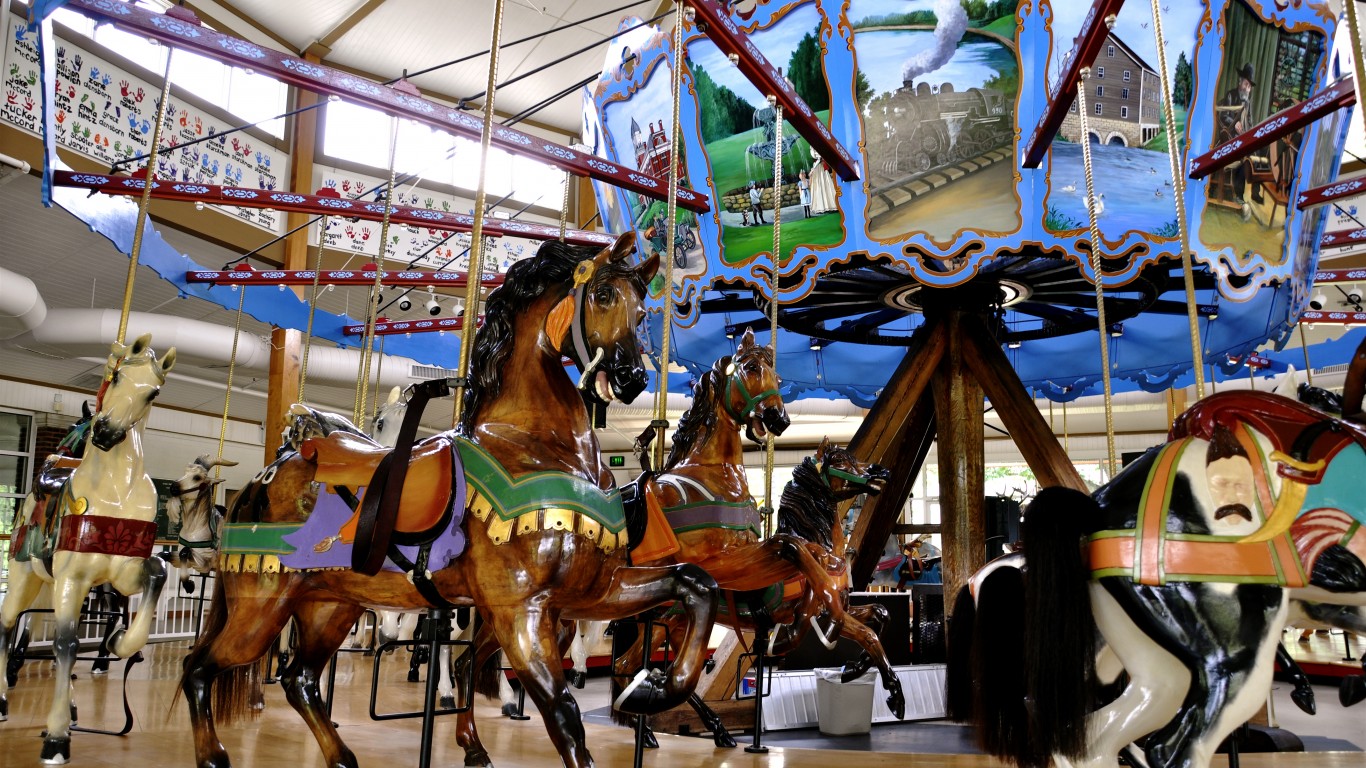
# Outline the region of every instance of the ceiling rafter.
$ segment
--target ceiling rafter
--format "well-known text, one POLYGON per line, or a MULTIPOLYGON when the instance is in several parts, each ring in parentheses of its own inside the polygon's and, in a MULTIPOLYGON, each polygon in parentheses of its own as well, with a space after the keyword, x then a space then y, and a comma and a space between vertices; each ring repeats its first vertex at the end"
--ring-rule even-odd
POLYGON ((387 1, 385 0, 366 0, 358 8, 343 19, 324 35, 318 38, 317 43, 330 49, 337 41, 387 1))

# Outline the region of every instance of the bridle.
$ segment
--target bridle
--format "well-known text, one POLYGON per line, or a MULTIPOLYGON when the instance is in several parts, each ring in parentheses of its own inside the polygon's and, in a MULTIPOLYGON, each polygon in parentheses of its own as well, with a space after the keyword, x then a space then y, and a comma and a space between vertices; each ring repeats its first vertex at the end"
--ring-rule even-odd
POLYGON ((753 414, 758 403, 770 396, 776 396, 780 394, 777 388, 767 389, 751 396, 740 372, 740 366, 732 361, 722 402, 726 412, 738 423, 742 423, 753 414), (736 409, 731 406, 732 392, 737 392, 744 401, 743 407, 736 409))

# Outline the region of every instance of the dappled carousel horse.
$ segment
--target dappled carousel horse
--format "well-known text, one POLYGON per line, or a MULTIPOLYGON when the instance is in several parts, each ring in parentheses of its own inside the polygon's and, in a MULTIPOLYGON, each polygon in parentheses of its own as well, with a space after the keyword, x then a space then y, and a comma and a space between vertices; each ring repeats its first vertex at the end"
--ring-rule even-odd
MULTIPOLYGON (((761 544, 755 531, 749 547, 734 542, 725 550, 706 540, 707 533, 726 535, 732 530, 698 526, 695 519, 673 517, 674 505, 664 506, 664 514, 675 527, 681 549, 669 558, 685 559, 705 552, 702 564, 723 563, 725 557, 748 558, 755 571, 765 576, 747 579, 731 563, 724 563, 723 602, 716 621, 740 631, 755 632, 756 649, 780 657, 796 649, 812 627, 827 648, 833 648, 837 637, 850 638, 864 650, 859 659, 844 669, 843 680, 854 680, 875 665, 879 670, 890 710, 900 719, 905 706, 901 685, 877 636, 889 618, 885 608, 876 604, 849 607, 845 561, 832 553, 832 528, 838 524, 838 504, 866 493, 877 494, 888 475, 879 465, 867 465, 826 438, 813 456, 803 460, 782 492, 777 517, 777 532, 761 544), (764 648, 769 630, 778 626, 771 648, 764 648), (823 613, 832 623, 826 631, 817 622, 823 613), (819 566, 813 570, 800 566, 808 559, 819 566), (783 543, 779 548, 764 546, 773 541, 783 543), (801 559, 790 556, 793 550, 802 554, 801 559)), ((675 452, 661 477, 667 485, 670 473, 685 466, 698 477, 707 477, 702 463, 685 462, 680 458, 705 449, 706 435, 691 443, 685 437, 682 443, 675 437, 675 452)), ((735 746, 718 717, 696 694, 688 700, 720 746, 735 746)), ((671 612, 662 619, 650 646, 652 653, 666 636, 676 648, 682 626, 671 612)), ((640 667, 645 656, 640 642, 615 662, 617 676, 640 667)), ((734 436, 734 427, 717 431, 712 440, 723 440, 727 431, 734 436)), ((699 393, 693 407, 707 407, 699 393)), ((684 512, 704 505, 684 503, 684 512)), ((680 424, 680 434, 689 428, 686 417, 680 424)), ((737 440, 735 460, 740 461, 737 440)), ((719 363, 715 372, 727 368, 719 363)), ((716 484, 716 475, 706 478, 716 484)))
POLYGON ((1265 393, 1219 393, 1196 404, 1173 425, 1172 441, 1145 454, 1092 496, 1062 489, 1046 489, 1031 505, 1023 526, 1027 570, 1022 593, 996 595, 992 576, 981 581, 977 597, 978 622, 1023 621, 1026 638, 1016 665, 1006 662, 976 677, 981 688, 975 713, 990 751, 1024 766, 1045 766, 1051 757, 1066 765, 1114 766, 1120 752, 1142 737, 1147 766, 1205 768, 1220 741, 1255 712, 1269 692, 1275 654, 1292 599, 1330 619, 1366 604, 1366 537, 1359 533, 1366 516, 1358 482, 1366 468, 1366 431, 1295 402, 1265 393), (1116 698, 1098 709, 1091 704, 1095 682, 1113 677, 1116 664, 1128 672, 1129 680, 1116 698), (1110 669, 1097 674, 1096 627, 1106 653, 1114 656, 1110 669))
POLYGON ((42 761, 53 765, 70 759, 71 673, 78 647, 78 622, 86 595, 96 585, 109 584, 125 596, 143 592, 143 604, 127 628, 114 631, 107 646, 120 658, 127 658, 145 645, 166 576, 162 559, 150 557, 156 530, 157 493, 144 467, 141 440, 142 425, 176 358, 173 347, 160 362, 149 346, 151 335, 143 335, 130 347, 115 342, 105 366, 104 378, 87 438, 90 447, 57 498, 58 534, 50 566, 40 558, 32 558, 26 566, 11 571, 8 596, 0 610, 0 662, 17 615, 33 601, 42 582, 51 580, 56 634, 52 647, 56 658, 55 689, 42 750, 42 761))
MULTIPOLYGON (((635 239, 629 232, 601 252, 547 241, 533 258, 516 263, 486 303, 485 322, 472 349, 468 396, 457 433, 445 433, 414 447, 389 544, 382 541, 385 525, 373 525, 381 540, 365 540, 369 516, 364 514, 352 540, 343 532, 352 510, 330 488, 388 485, 385 476, 371 477, 385 451, 341 433, 306 442, 301 452, 280 458, 246 486, 228 513, 213 603, 201 638, 187 658, 181 685, 189 704, 198 765, 226 767, 230 761, 215 732, 215 719, 237 714, 239 675, 223 676, 217 702, 213 683, 222 673, 259 659, 289 617, 296 621, 299 650, 281 676, 287 698, 312 730, 330 767, 357 765, 323 708, 318 683, 324 667, 366 606, 409 610, 430 605, 477 605, 542 716, 552 742, 566 766, 592 766, 578 708, 564 679, 556 636, 563 619, 613 619, 677 601, 685 607, 690 626, 683 650, 669 672, 644 677, 622 705, 631 712, 654 713, 683 702, 696 684, 716 608, 716 583, 697 567, 627 568, 625 522, 618 496, 585 410, 583 395, 630 402, 647 382, 636 337, 645 289, 658 267, 657 258, 632 268, 627 259, 635 239), (576 387, 560 362, 563 349, 583 372, 576 387), (391 561, 378 572, 368 549, 391 561), (411 574, 389 566, 407 562, 411 574)), ((487 753, 467 756, 467 764, 488 764, 487 753)), ((377 507, 386 516, 391 497, 386 494, 377 507)), ((375 508, 367 497, 361 511, 375 508)))

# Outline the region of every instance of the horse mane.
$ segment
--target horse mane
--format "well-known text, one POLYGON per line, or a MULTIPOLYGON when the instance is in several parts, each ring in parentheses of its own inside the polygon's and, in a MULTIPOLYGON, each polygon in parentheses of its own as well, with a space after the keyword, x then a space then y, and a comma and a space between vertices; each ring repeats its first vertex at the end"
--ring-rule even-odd
POLYGON ((730 355, 719 359, 711 370, 705 373, 695 386, 693 392, 693 401, 689 409, 682 414, 673 437, 672 446, 664 468, 671 469, 684 459, 700 444, 704 443, 717 423, 716 403, 720 395, 725 366, 731 361, 730 355))
MULTIPOLYGON (((551 239, 543 243, 533 257, 514 263, 506 274, 504 283, 492 292, 485 303, 483 324, 477 332, 470 356, 470 366, 463 412, 460 417, 458 434, 472 436, 476 416, 483 405, 497 397, 501 387, 503 366, 511 354, 515 338, 514 319, 552 286, 568 283, 575 267, 579 262, 594 258, 602 249, 591 246, 574 246, 551 239)), ((630 276, 643 295, 646 287, 630 263, 624 259, 609 262, 598 270, 591 282, 630 276)))
POLYGON ((833 546, 833 533, 835 502, 834 494, 820 476, 820 470, 813 458, 807 457, 794 470, 792 480, 785 486, 780 499, 778 514, 778 532, 790 533, 828 548, 833 546))

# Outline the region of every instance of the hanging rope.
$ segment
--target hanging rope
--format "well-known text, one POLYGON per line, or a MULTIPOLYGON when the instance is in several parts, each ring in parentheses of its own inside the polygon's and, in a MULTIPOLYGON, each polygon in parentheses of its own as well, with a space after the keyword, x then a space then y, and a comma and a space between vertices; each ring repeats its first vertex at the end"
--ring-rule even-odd
POLYGON ((483 124, 481 129, 479 169, 467 279, 464 320, 462 324, 452 419, 452 428, 457 424, 463 411, 470 353, 473 344, 481 294, 483 251, 483 226, 485 217, 487 160, 490 146, 497 81, 500 42, 503 22, 504 0, 495 0, 494 4, 483 124))
POLYGON ((653 466, 656 470, 663 468, 666 454, 664 434, 669 425, 667 418, 667 400, 674 304, 673 272, 677 230, 677 197, 682 143, 679 139, 683 59, 683 31, 685 19, 690 12, 681 2, 676 5, 673 35, 672 86, 673 95, 670 140, 670 166, 668 175, 667 208, 668 231, 665 240, 665 253, 660 255, 664 262, 664 302, 662 318, 662 339, 658 369, 654 416, 651 426, 656 430, 652 446, 654 455, 653 466))
MULTIPOLYGON (((775 372, 777 365, 778 311, 779 276, 781 257, 781 222, 783 108, 776 98, 770 97, 774 112, 774 139, 773 232, 769 310, 771 330, 770 345, 774 358, 775 372)), ((763 521, 765 538, 772 533, 773 517, 776 507, 774 503, 774 472, 776 445, 776 435, 768 432, 765 451, 765 499, 766 513, 763 521)))
POLYGON ((321 228, 319 233, 317 253, 313 267, 314 274, 312 283, 306 332, 303 342, 303 353, 301 362, 298 393, 298 399, 301 403, 306 402, 305 394, 312 334, 318 296, 323 252, 329 220, 328 216, 324 215, 321 220, 321 228))
POLYGON ((218 461, 214 466, 215 479, 221 478, 221 465, 226 437, 236 359, 240 335, 246 289, 246 285, 236 286, 239 293, 239 300, 235 318, 234 332, 226 383, 223 415, 220 425, 220 432, 217 445, 217 455, 218 461))
POLYGON ((570 202, 570 186, 573 175, 566 171, 563 184, 564 185, 562 205, 560 213, 559 228, 559 242, 565 243, 570 202))
POLYGON ((357 407, 354 412, 354 423, 364 430, 362 419, 366 409, 371 361, 375 338, 375 326, 381 294, 385 259, 388 247, 388 235, 393 205, 393 192, 396 177, 395 164, 399 120, 391 117, 391 128, 389 162, 389 182, 386 186, 379 244, 379 252, 376 260, 375 279, 369 294, 366 312, 366 326, 363 339, 362 365, 358 383, 357 407))
MULTIPOLYGON (((1110 477, 1115 473, 1116 463, 1112 401, 1112 392, 1109 353, 1110 338, 1103 293, 1103 268, 1100 252, 1103 245, 1099 228, 1096 207, 1097 199, 1094 187, 1093 171, 1086 91, 1091 72, 1090 66, 1081 69, 1081 81, 1078 91, 1082 149, 1087 196, 1086 201, 1091 238, 1090 259, 1096 296, 1102 370, 1108 459, 1110 477)), ((1113 24, 1113 16, 1106 19, 1108 25, 1113 24)))
POLYGON ((1185 178, 1178 150, 1178 137, 1175 125, 1173 97, 1165 50, 1165 42, 1162 27, 1161 0, 1151 0, 1154 32, 1158 59, 1164 116, 1164 127, 1172 176, 1172 187, 1181 252, 1188 321, 1197 399, 1203 399, 1205 387, 1202 361, 1203 355, 1198 323, 1198 310, 1194 284, 1193 267, 1186 217, 1185 190, 1185 178))
POLYGON ((154 186, 156 163, 160 148, 160 138, 165 118, 166 108, 169 102, 171 81, 169 76, 174 51, 168 47, 161 97, 157 103, 155 120, 150 141, 151 147, 145 169, 145 181, 138 206, 127 274, 119 323, 115 341, 121 345, 125 341, 137 269, 139 263, 144 231, 147 222, 152 190, 154 186))

